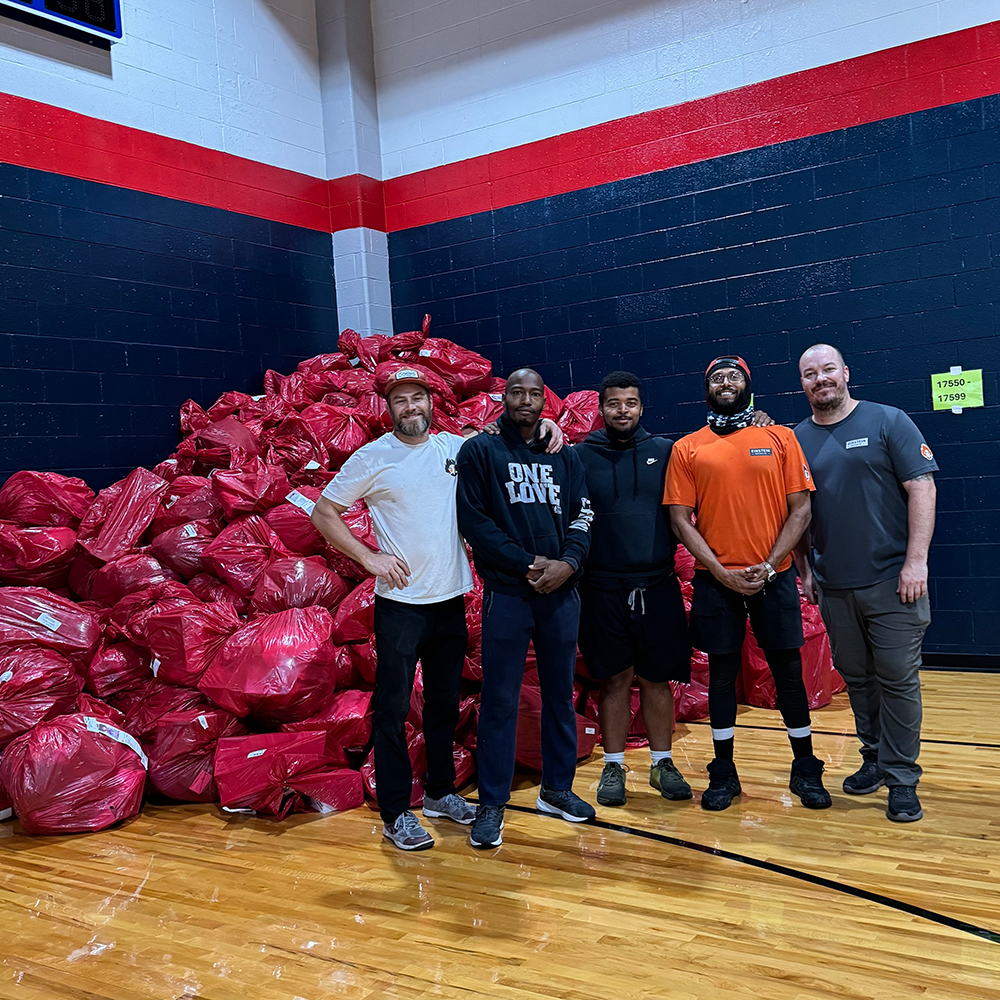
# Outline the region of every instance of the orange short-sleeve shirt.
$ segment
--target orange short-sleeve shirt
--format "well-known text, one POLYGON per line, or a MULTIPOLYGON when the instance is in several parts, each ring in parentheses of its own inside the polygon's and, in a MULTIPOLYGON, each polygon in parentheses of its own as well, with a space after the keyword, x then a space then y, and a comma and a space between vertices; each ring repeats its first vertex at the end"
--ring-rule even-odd
MULTIPOLYGON (((697 513, 697 529, 725 569, 740 569, 763 562, 767 557, 788 515, 786 495, 815 489, 806 459, 792 429, 776 425, 764 428, 752 426, 719 436, 708 426, 679 440, 671 451, 663 503, 693 507, 697 513)), ((790 554, 776 569, 780 573, 792 565, 790 554)))

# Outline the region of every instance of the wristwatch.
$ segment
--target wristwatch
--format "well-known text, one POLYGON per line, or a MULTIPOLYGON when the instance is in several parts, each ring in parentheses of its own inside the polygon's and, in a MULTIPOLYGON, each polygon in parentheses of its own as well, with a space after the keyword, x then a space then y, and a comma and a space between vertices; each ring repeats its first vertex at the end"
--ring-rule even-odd
POLYGON ((763 565, 767 570, 768 573, 767 578, 767 582, 772 582, 778 575, 776 571, 773 567, 768 561, 764 561, 763 565))

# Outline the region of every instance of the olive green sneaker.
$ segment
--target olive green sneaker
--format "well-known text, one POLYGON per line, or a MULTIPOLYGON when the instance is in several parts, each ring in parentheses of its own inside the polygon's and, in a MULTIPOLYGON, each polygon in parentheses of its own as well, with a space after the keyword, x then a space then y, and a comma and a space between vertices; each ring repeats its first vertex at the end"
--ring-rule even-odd
POLYGON ((692 789, 677 769, 670 758, 664 758, 650 768, 650 785, 659 790, 661 795, 668 800, 684 800, 692 798, 692 789))
POLYGON ((597 790, 596 798, 598 803, 603 806, 623 806, 626 801, 626 783, 625 779, 626 767, 613 761, 604 764, 597 790))

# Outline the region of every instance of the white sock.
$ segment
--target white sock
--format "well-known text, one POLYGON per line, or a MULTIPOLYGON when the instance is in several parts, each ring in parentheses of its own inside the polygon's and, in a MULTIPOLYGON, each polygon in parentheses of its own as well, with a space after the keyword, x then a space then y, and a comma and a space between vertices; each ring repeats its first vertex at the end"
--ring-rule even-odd
POLYGON ((807 726, 796 728, 790 728, 786 727, 789 738, 803 738, 811 735, 811 725, 805 725, 807 726))
POLYGON ((604 750, 603 758, 605 764, 612 763, 616 763, 623 766, 624 764, 624 752, 614 753, 610 753, 604 750))
POLYGON ((651 764, 654 766, 664 759, 672 759, 672 750, 658 751, 651 748, 650 749, 651 764))

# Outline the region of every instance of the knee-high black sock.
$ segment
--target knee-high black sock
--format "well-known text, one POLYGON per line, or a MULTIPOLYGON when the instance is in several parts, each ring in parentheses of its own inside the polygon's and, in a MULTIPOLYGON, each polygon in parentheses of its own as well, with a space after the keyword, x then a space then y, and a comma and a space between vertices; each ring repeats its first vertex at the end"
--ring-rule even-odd
POLYGON ((787 729, 794 759, 813 755, 808 700, 802 677, 801 658, 798 649, 765 650, 764 654, 775 682, 777 702, 787 729))
POLYGON ((715 759, 733 761, 734 729, 737 708, 736 697, 736 681, 741 665, 740 652, 721 654, 709 654, 709 706, 715 759))

